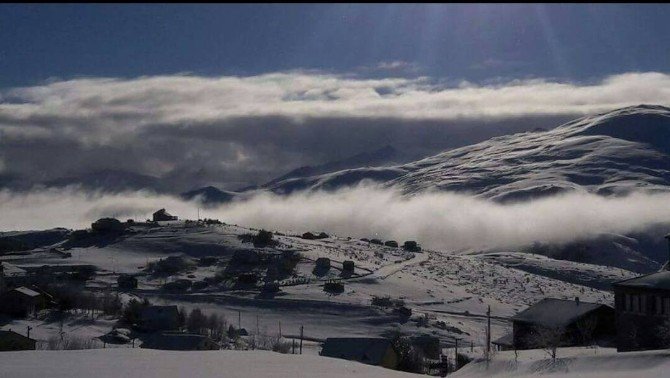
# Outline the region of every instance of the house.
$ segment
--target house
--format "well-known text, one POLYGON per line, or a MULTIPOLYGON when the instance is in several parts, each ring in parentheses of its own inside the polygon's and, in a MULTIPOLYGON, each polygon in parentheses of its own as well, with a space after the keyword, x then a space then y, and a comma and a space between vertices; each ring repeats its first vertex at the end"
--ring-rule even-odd
POLYGON ((403 249, 407 251, 414 252, 420 252, 421 250, 421 248, 416 241, 410 241, 412 240, 408 241, 405 241, 403 245, 403 249))
POLYGON ((513 334, 507 334, 491 342, 494 346, 495 350, 500 351, 514 350, 513 334))
POLYGON ((161 209, 153 213, 153 220, 154 222, 167 221, 174 221, 178 220, 178 217, 170 214, 164 209, 161 209))
POLYGON ((615 313, 612 307, 596 303, 581 302, 578 297, 573 300, 567 300, 551 298, 545 298, 521 312, 511 318, 513 325, 513 332, 512 336, 513 346, 517 349, 534 349, 553 342, 559 346, 573 346, 588 345, 594 343, 600 344, 609 342, 615 335, 615 313))
POLYGON ((9 289, 15 287, 22 286, 27 284, 29 280, 28 274, 26 270, 12 264, 5 262, 0 262, 0 294, 9 289))
POLYGON ((6 291, 7 289, 7 284, 5 278, 4 268, 3 263, 0 262, 0 295, 6 291))
MULTIPOLYGON (((667 262, 660 271, 634 278, 613 283, 613 288, 615 295, 615 301, 617 332, 616 342, 618 351, 630 351, 668 348, 670 344, 670 266, 667 262)), ((670 235, 666 235, 669 245, 670 254, 670 235)))
POLYGON ((177 306, 171 305, 173 306, 150 306, 143 308, 140 314, 140 324, 141 328, 150 331, 157 331, 174 330, 179 328, 179 314, 177 306))
POLYGON ((441 352, 440 341, 438 337, 425 334, 421 334, 423 335, 415 336, 410 339, 413 346, 417 349, 421 351, 422 355, 429 359, 438 360, 440 359, 441 352))
POLYGON ((331 262, 329 258, 321 257, 316 259, 316 268, 319 269, 325 270, 329 270, 331 265, 331 262))
POLYGON ((324 343, 320 355, 323 356, 361 362, 366 364, 380 366, 392 369, 397 369, 399 358, 389 339, 381 338, 327 338, 324 343))
POLYGON ((141 345, 142 348, 165 350, 195 351, 198 350, 219 350, 221 346, 209 337, 204 335, 181 333, 170 333, 166 332, 149 336, 141 345))
POLYGON ((20 317, 25 317, 36 314, 38 310, 44 308, 46 304, 46 299, 41 293, 23 286, 7 291, 0 296, 0 311, 11 316, 20 317))
POLYGON ((353 275, 355 270, 355 265, 354 261, 350 260, 345 260, 342 264, 342 273, 346 275, 353 275))
POLYGON ((0 330, 0 351, 8 351, 31 350, 36 350, 36 340, 30 338, 22 335, 10 330, 0 330))
POLYGON ((138 281, 136 277, 130 274, 120 274, 118 278, 117 279, 118 288, 122 290, 129 290, 136 289, 138 285, 138 281))

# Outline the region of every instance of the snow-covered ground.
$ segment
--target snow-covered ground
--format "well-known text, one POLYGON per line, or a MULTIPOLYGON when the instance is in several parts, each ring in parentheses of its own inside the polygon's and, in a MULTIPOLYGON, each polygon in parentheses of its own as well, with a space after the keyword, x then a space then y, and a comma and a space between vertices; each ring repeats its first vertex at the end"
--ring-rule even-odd
POLYGON ((306 355, 286 355, 272 352, 258 351, 205 351, 191 352, 161 351, 145 349, 99 349, 95 350, 63 351, 42 351, 10 352, 0 353, 0 376, 18 378, 64 378, 83 377, 110 378, 132 377, 157 378, 195 377, 206 378, 215 377, 238 378, 268 377, 283 378, 296 378, 300 377, 321 378, 361 377, 372 378, 418 377, 416 375, 399 372, 379 367, 338 359, 306 355))
MULTIPOLYGON (((115 287, 118 273, 139 273, 139 288, 132 294, 148 298, 155 303, 173 303, 188 308, 199 307, 208 313, 215 312, 225 316, 230 323, 236 325, 239 317, 244 328, 274 335, 279 332, 280 322, 284 336, 297 336, 300 326, 304 326, 306 338, 320 340, 334 336, 385 336, 396 330, 409 334, 434 334, 448 346, 456 336, 466 345, 483 343, 487 307, 491 305, 494 338, 510 331, 509 317, 544 297, 572 298, 579 296, 582 300, 610 304, 614 300, 608 289, 609 282, 634 276, 631 272, 617 268, 558 260, 542 256, 516 252, 469 254, 429 251, 414 253, 335 235, 319 240, 306 240, 288 233, 275 234, 278 245, 272 248, 256 248, 250 243, 243 243, 238 236, 258 231, 234 225, 196 226, 175 223, 156 228, 136 227, 135 232, 103 243, 69 249, 72 257, 62 258, 44 248, 25 254, 2 256, 0 260, 25 268, 36 267, 46 264, 61 265, 91 264, 99 268, 98 275, 87 284, 93 290, 106 290, 115 287), (163 283, 181 279, 200 281, 212 277, 229 263, 233 255, 241 251, 245 253, 258 252, 297 251, 304 257, 296 268, 296 275, 303 280, 283 286, 281 292, 273 296, 263 296, 256 290, 220 285, 212 285, 183 293, 168 293, 159 289, 163 283), (195 262, 190 269, 169 277, 154 276, 143 271, 148 263, 169 256, 181 256, 195 262), (370 306, 374 296, 389 296, 403 301, 414 312, 409 320, 387 309, 370 306), (326 276, 314 276, 315 259, 327 256, 334 266, 326 276), (324 293, 323 285, 328 278, 340 278, 344 285, 343 294, 324 293), (357 268, 352 278, 339 277, 343 260, 353 260, 357 268), (206 256, 216 257, 220 265, 202 266, 197 264, 198 259, 206 256)), ((34 327, 32 335, 43 341, 57 333, 59 326, 50 320, 11 321, 1 327, 22 332, 28 324, 34 327)), ((66 324, 65 331, 81 337, 96 337, 109 332, 113 323, 98 319, 70 327, 66 324)))
POLYGON ((670 350, 654 351, 617 353, 615 349, 603 348, 561 348, 558 352, 558 359, 553 363, 543 350, 534 350, 520 351, 516 361, 513 351, 498 352, 489 363, 483 360, 470 363, 455 373, 453 377, 463 378, 494 377, 529 377, 533 376, 554 377, 585 377, 592 378, 601 377, 614 378, 625 377, 648 378, 666 377, 670 368, 670 350))

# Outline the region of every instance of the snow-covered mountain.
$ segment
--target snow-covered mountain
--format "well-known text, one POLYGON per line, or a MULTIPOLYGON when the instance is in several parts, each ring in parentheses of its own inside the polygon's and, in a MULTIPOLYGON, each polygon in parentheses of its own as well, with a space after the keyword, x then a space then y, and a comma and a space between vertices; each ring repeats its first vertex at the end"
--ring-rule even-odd
POLYGON ((605 195, 621 195, 633 190, 656 191, 670 190, 670 108, 650 105, 639 105, 579 119, 547 131, 528 132, 493 138, 484 142, 451 150, 414 162, 398 166, 350 169, 307 177, 286 179, 267 186, 274 193, 288 193, 298 190, 330 190, 357 184, 367 179, 411 194, 432 190, 463 192, 503 202, 526 199, 569 191, 585 191, 605 195))

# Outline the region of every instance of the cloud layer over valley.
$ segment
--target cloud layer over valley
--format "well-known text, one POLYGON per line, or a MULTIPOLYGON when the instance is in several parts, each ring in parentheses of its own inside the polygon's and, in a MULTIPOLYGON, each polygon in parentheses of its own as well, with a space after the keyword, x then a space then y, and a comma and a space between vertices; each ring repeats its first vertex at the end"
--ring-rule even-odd
POLYGON ((161 179, 171 193, 211 184, 232 190, 254 183, 261 183, 301 165, 317 164, 339 159, 390 144, 402 151, 409 160, 500 135, 542 127, 550 128, 578 116, 641 103, 670 103, 670 75, 652 72, 619 74, 593 83, 558 82, 547 79, 533 79, 481 84, 434 79, 425 77, 372 79, 351 75, 295 71, 243 77, 232 76, 206 77, 186 74, 131 78, 83 78, 53 81, 30 87, 8 89, 0 92, 0 186, 27 189, 33 184, 66 178, 80 178, 99 171, 112 170, 161 179))
MULTIPOLYGON (((303 193, 282 197, 266 194, 255 197, 245 202, 234 203, 200 212, 202 216, 246 226, 298 232, 323 230, 343 236, 404 240, 417 239, 426 247, 447 251, 484 247, 512 248, 536 242, 566 242, 603 233, 624 233, 644 231, 649 227, 668 221, 670 210, 670 194, 633 194, 626 197, 606 197, 582 193, 573 193, 520 203, 503 205, 461 194, 445 193, 430 193, 402 198, 398 193, 369 186, 360 186, 356 188, 330 193, 317 192, 308 194, 303 193)), ((75 228, 89 227, 92 221, 103 216, 135 217, 139 220, 148 218, 154 210, 164 207, 183 218, 196 219, 197 205, 168 196, 156 196, 143 192, 109 195, 92 194, 73 191, 47 190, 20 194, 0 191, 0 206, 3 215, 0 219, 0 230, 41 229, 60 226, 75 228)))

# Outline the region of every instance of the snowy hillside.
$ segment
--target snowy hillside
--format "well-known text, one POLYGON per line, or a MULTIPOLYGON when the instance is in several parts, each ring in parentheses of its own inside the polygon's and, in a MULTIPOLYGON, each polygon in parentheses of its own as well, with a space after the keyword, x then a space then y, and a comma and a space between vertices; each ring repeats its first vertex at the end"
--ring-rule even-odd
POLYGON ((540 376, 597 378, 601 377, 616 378, 636 377, 641 378, 653 378, 667 376, 667 372, 670 367, 670 355, 667 350, 622 353, 618 353, 612 348, 587 348, 573 347, 571 348, 561 348, 556 362, 551 361, 544 350, 529 350, 519 351, 519 356, 515 358, 513 351, 498 352, 488 364, 484 361, 477 361, 467 365, 452 376, 460 378, 511 377, 535 377, 540 376))
MULTIPOLYGON (((241 326, 253 330, 258 319, 260 329, 275 334, 280 323, 286 337, 295 336, 302 324, 307 338, 316 341, 335 336, 387 336, 396 331, 417 335, 430 334, 437 336, 448 346, 456 335, 466 343, 481 344, 485 327, 485 311, 490 304, 494 316, 493 333, 497 338, 509 331, 509 317, 546 296, 570 299, 579 296, 585 301, 613 303, 608 283, 634 276, 632 272, 618 268, 565 261, 524 253, 457 255, 433 251, 414 252, 335 235, 316 240, 304 239, 291 233, 275 234, 276 246, 257 246, 244 241, 245 236, 258 231, 234 225, 198 225, 178 222, 159 226, 136 225, 119 237, 103 237, 63 243, 0 256, 8 271, 11 266, 34 272, 46 265, 59 266, 94 265, 97 273, 85 285, 92 290, 102 290, 115 286, 120 273, 135 273, 139 281, 138 289, 133 293, 157 303, 172 303, 188 308, 199 307, 207 313, 218 313, 232 320, 241 315, 241 326), (300 259, 290 274, 277 276, 276 269, 264 262, 264 258, 299 252, 300 259), (413 311, 411 317, 401 316, 391 308, 372 305, 373 297, 386 297, 401 301, 413 311), (184 269, 166 274, 153 273, 146 269, 166 258, 178 258, 184 269), (256 285, 239 285, 234 278, 243 273, 255 273, 261 281, 256 285), (268 295, 262 292, 262 285, 272 274, 280 286, 280 292, 268 295), (340 293, 324 292, 324 283, 331 279, 341 280, 345 290, 340 293), (331 269, 320 273, 315 264, 316 259, 330 258, 331 269), (183 290, 165 290, 171 283, 188 281, 190 286, 183 290), (352 260, 356 266, 352 274, 344 274, 342 262, 352 260), (52 247, 68 248, 69 258, 53 252, 52 247), (259 261, 249 264, 239 259, 248 255, 259 261)), ((59 323, 48 318, 6 323, 1 328, 23 330, 30 325, 38 340, 45 341, 57 333, 59 323)), ((66 326, 72 335, 90 339, 108 333, 112 325, 101 317, 84 328, 77 322, 66 326)))
POLYGON ((670 130, 670 109, 662 107, 641 106, 617 110, 603 115, 583 118, 546 132, 526 133, 496 138, 479 144, 454 150, 403 166, 407 173, 388 183, 410 194, 433 189, 467 192, 500 201, 518 200, 570 191, 586 191, 606 195, 627 193, 633 190, 666 191, 670 185, 670 158, 667 154, 669 146, 667 135, 670 130))

